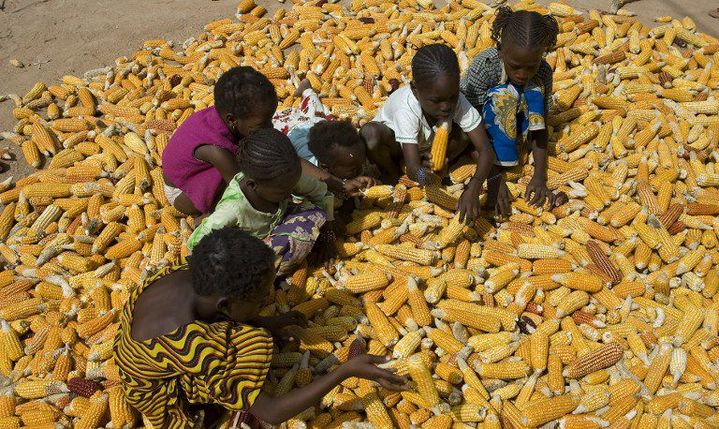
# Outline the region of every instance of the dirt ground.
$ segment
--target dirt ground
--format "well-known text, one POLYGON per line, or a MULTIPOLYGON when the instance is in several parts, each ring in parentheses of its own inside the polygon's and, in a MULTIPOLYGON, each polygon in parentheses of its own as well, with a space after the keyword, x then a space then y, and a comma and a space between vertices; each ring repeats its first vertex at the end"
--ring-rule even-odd
MULTIPOLYGON (((23 95, 38 79, 50 84, 65 74, 81 75, 85 71, 111 64, 117 57, 130 54, 141 45, 144 40, 162 38, 181 42, 199 33, 204 25, 212 20, 234 16, 237 0, 0 0, 0 94, 15 93, 23 95), (9 64, 11 59, 16 59, 25 64, 25 68, 16 68, 9 64)), ((676 17, 691 16, 697 23, 700 30, 715 35, 719 35, 719 20, 710 17, 707 12, 719 6, 718 0, 640 0, 625 6, 648 24, 657 16, 670 15, 676 17)), ((0 148, 9 147, 19 160, 0 164, 0 180, 12 174, 16 180, 34 170, 25 164, 19 149, 7 141, 0 141, 0 148)), ((576 8, 586 10, 590 8, 609 10, 610 0, 567 0, 576 8)), ((13 102, 0 103, 0 131, 11 129, 14 123, 11 113, 13 102)), ((277 0, 261 0, 256 2, 272 11, 282 4, 277 0)))

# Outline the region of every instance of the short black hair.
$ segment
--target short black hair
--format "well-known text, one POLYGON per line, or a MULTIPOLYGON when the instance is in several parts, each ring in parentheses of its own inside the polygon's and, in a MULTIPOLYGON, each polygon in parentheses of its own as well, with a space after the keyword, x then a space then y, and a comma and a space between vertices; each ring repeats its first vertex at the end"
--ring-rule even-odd
POLYGON ((237 155, 238 162, 240 170, 248 177, 256 181, 269 182, 281 177, 291 177, 301 172, 301 166, 300 159, 295 149, 287 136, 274 128, 265 128, 254 131, 240 143, 237 155))
POLYGON ((194 289, 198 295, 205 296, 216 294, 236 297, 240 299, 255 299, 270 275, 274 272, 274 252, 263 242, 236 227, 226 227, 213 231, 201 239, 199 243, 194 247, 193 252, 188 261, 194 289))
POLYGON ((332 148, 336 146, 341 147, 353 147, 356 145, 363 145, 364 143, 355 127, 349 121, 339 120, 337 121, 323 121, 316 124, 310 129, 308 139, 308 147, 318 160, 326 164, 329 159, 329 153, 332 148))
POLYGON ((520 10, 514 11, 508 6, 498 7, 492 29, 492 38, 500 47, 502 43, 510 43, 516 46, 526 48, 540 48, 545 50, 551 50, 555 47, 559 31, 559 27, 556 19, 549 15, 543 15, 535 11, 520 10))
POLYGON ((218 80, 214 89, 214 97, 215 107, 221 115, 232 114, 239 119, 245 119, 255 114, 267 114, 274 113, 278 105, 278 99, 274 86, 263 74, 249 66, 229 68, 218 80))
POLYGON ((456 53, 452 49, 445 45, 441 44, 430 44, 422 47, 416 52, 412 60, 411 68, 414 81, 418 87, 429 86, 440 76, 447 75, 456 76, 458 80, 460 76, 460 69, 456 53))

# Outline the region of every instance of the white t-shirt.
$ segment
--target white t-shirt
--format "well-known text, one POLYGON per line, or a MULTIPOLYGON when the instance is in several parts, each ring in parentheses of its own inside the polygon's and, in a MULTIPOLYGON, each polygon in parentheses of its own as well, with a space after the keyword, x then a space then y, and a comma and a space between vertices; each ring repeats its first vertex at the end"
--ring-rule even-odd
MULTIPOLYGON (((419 102, 413 93, 410 86, 404 86, 393 92, 373 120, 384 124, 394 131, 396 141, 401 144, 418 144, 420 153, 429 152, 433 140, 436 127, 430 127, 423 113, 419 102)), ((482 119, 480 114, 460 92, 453 121, 457 123, 464 132, 470 132, 480 126, 482 119)))

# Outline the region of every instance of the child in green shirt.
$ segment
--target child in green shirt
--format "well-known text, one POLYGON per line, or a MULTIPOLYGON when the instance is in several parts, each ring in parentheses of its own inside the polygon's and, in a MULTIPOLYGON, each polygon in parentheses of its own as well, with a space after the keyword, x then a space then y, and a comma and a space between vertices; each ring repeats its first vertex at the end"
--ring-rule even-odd
POLYGON ((238 156, 240 171, 229 183, 213 213, 203 220, 187 241, 190 252, 202 238, 214 230, 229 226, 236 226, 247 233, 263 240, 275 251, 278 274, 287 274, 308 256, 320 234, 320 230, 326 222, 333 220, 334 200, 325 183, 312 176, 303 174, 299 157, 287 136, 275 129, 266 128, 255 131, 240 145, 238 156), (303 199, 303 204, 293 204, 293 197, 303 199))

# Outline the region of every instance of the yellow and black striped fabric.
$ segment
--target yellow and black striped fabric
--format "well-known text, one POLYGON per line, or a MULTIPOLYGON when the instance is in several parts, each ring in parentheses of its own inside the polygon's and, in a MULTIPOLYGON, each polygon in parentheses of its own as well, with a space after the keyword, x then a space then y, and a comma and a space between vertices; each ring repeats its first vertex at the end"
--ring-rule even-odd
POLYGON ((115 340, 114 353, 123 383, 123 388, 129 403, 143 414, 144 420, 155 428, 184 428, 194 426, 195 417, 187 411, 188 404, 217 404, 231 410, 246 410, 253 404, 261 389, 270 367, 273 345, 271 336, 263 329, 229 322, 207 323, 196 321, 178 328, 170 333, 147 340, 137 341, 130 337, 134 304, 144 289, 158 279, 176 270, 185 270, 187 265, 165 268, 149 278, 133 291, 123 310, 120 328, 115 340))

